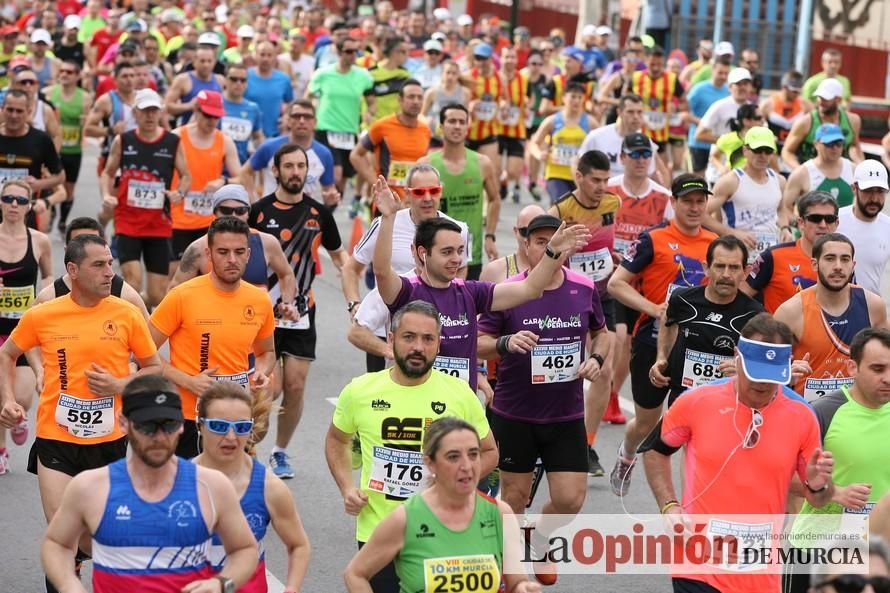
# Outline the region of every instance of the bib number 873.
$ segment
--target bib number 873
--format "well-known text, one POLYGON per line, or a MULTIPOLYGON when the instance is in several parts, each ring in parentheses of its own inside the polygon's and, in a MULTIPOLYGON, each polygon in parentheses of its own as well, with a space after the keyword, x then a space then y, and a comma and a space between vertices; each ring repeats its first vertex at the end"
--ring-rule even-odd
POLYGON ((435 587, 432 593, 450 593, 471 592, 479 590, 491 590, 494 585, 493 576, 491 572, 481 572, 483 573, 453 574, 448 576, 442 575, 437 575, 433 577, 435 587))
POLYGON ((542 368, 553 369, 561 369, 573 366, 574 359, 574 355, 570 354, 566 355, 557 355, 547 356, 541 364, 542 368))
POLYGON ((75 423, 79 422, 83 424, 98 424, 102 418, 102 411, 98 410, 90 412, 91 411, 80 411, 69 409, 67 413, 67 418, 69 422, 75 423))
POLYGON ((401 464, 389 462, 383 465, 383 466, 387 474, 386 478, 394 478, 394 473, 399 473, 395 479, 399 480, 403 480, 407 472, 410 480, 417 483, 422 480, 423 476, 421 467, 416 465, 408 464, 401 464))

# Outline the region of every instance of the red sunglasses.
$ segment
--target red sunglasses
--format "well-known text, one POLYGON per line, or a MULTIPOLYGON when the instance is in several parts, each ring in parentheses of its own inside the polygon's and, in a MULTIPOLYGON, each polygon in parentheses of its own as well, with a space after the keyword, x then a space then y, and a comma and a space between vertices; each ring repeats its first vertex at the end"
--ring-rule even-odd
POLYGON ((437 197, 441 195, 442 191, 442 186, 438 184, 438 186, 420 187, 407 188, 407 190, 412 196, 417 198, 421 198, 428 194, 432 197, 437 197))

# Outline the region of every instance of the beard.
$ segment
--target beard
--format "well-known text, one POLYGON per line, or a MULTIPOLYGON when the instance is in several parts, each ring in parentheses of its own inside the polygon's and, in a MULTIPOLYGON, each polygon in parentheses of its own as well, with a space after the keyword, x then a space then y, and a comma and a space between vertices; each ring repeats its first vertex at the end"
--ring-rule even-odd
POLYGON ((827 289, 833 292, 839 292, 845 288, 850 282, 852 277, 852 274, 846 278, 842 285, 838 286, 833 285, 829 283, 829 278, 824 275, 821 270, 817 270, 818 278, 820 284, 827 289))
POLYGON ((303 191, 304 185, 304 180, 297 178, 291 178, 290 180, 286 180, 281 177, 278 177, 277 180, 279 184, 283 189, 289 193, 293 194, 297 194, 303 191))
POLYGON ((856 204, 859 211, 863 216, 869 219, 874 219, 880 214, 883 209, 883 204, 873 203, 874 202, 864 203, 856 196, 856 204), (875 209, 874 213, 870 212, 870 209, 875 209))
POLYGON ((151 445, 147 446, 140 443, 138 439, 128 435, 129 446, 135 455, 146 465, 153 468, 158 468, 167 463, 174 454, 178 443, 178 438, 168 447, 161 445, 151 445), (163 455, 158 454, 159 451, 164 451, 163 455))
POLYGON ((830 106, 824 106, 822 109, 822 113, 825 115, 832 116, 837 114, 839 108, 837 104, 834 104, 830 106))
POLYGON ((424 376, 433 367, 434 360, 425 359, 421 353, 414 353, 404 356, 394 350, 394 356, 395 362, 399 369, 408 377, 414 379, 424 376), (419 358, 424 362, 419 366, 411 366, 411 361, 418 361, 419 358))

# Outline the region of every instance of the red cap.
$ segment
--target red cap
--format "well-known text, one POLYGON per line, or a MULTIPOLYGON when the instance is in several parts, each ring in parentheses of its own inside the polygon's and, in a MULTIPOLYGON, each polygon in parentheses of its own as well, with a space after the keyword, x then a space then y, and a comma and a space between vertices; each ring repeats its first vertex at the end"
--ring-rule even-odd
POLYGON ((214 117, 223 117, 225 113, 223 101, 221 94, 215 91, 201 90, 196 97, 196 103, 199 110, 206 115, 214 117))
POLYGON ((1 27, 0 28, 0 36, 5 36, 13 34, 18 34, 19 32, 18 28, 13 25, 6 25, 1 27))

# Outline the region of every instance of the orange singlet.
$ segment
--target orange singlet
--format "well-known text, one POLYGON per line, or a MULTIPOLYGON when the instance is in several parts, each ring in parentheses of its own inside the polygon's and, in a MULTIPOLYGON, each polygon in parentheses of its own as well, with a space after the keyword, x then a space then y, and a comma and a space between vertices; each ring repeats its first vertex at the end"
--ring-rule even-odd
MULTIPOLYGON (((213 142, 209 148, 198 148, 192 142, 188 132, 188 127, 183 127, 180 136, 188 168, 192 176, 191 186, 188 193, 181 202, 171 204, 171 213, 174 229, 185 230, 207 229, 214 219, 212 211, 212 195, 202 191, 208 183, 222 177, 225 153, 224 148, 224 134, 220 131, 215 129, 213 142)), ((175 175, 172 187, 177 187, 178 175, 175 175)))

